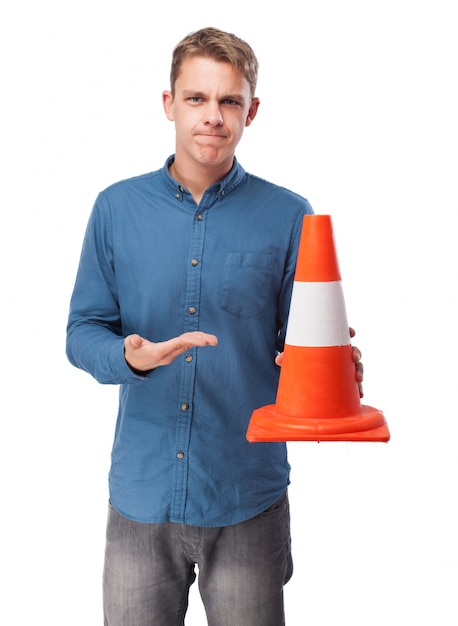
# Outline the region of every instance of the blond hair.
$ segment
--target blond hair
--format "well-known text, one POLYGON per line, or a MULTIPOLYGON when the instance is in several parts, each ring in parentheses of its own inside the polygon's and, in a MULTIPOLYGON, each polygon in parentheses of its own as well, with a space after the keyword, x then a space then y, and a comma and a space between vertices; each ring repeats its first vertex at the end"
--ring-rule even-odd
POLYGON ((208 27, 189 34, 177 44, 173 51, 170 75, 170 84, 172 93, 174 96, 175 83, 180 73, 182 65, 185 59, 191 57, 201 56, 228 63, 240 70, 250 85, 251 96, 254 96, 257 82, 258 68, 258 62, 253 50, 245 41, 234 35, 212 27, 208 27))

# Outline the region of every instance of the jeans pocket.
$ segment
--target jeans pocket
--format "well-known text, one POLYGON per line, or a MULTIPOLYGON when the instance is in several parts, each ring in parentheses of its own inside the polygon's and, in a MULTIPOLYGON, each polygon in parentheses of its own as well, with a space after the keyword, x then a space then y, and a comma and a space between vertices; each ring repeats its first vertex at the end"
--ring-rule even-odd
POLYGON ((260 514, 264 515, 272 513, 278 510, 286 510, 288 507, 289 502, 288 501, 288 496, 287 491, 285 491, 280 498, 276 501, 269 507, 260 514))

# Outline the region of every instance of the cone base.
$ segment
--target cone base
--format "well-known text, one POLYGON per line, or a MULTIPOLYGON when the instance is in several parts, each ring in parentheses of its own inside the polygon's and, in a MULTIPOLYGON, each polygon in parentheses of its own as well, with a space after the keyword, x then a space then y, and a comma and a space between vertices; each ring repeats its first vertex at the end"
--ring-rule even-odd
POLYGON ((254 411, 249 424, 246 437, 249 442, 320 441, 341 441, 354 442, 358 441, 375 442, 388 442, 390 438, 389 430, 383 412, 372 407, 361 405, 359 414, 337 418, 322 419, 294 417, 280 414, 277 410, 276 405, 268 405, 254 411))

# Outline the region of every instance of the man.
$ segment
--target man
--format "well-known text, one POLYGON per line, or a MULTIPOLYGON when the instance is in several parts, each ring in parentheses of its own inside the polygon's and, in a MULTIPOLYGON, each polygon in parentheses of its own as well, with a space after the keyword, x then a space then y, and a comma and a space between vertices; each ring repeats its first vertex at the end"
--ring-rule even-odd
MULTIPOLYGON (((88 224, 69 314, 67 353, 71 362, 103 383, 120 385, 119 411, 112 453, 104 578, 105 625, 112 626, 171 626, 184 624, 189 588, 199 567, 199 589, 210 626, 279 626, 284 623, 283 587, 292 574, 288 499, 289 469, 285 443, 247 443, 246 430, 253 409, 276 401, 279 355, 282 351, 302 221, 311 208, 304 198, 245 172, 234 156, 244 130, 255 119, 260 101, 255 95, 258 63, 251 47, 235 36, 209 27, 186 37, 173 51, 171 89, 163 93, 164 111, 177 130, 175 152, 160 170, 112 185, 98 196, 88 224)), ((362 380, 360 353, 355 347, 356 378, 362 380)))

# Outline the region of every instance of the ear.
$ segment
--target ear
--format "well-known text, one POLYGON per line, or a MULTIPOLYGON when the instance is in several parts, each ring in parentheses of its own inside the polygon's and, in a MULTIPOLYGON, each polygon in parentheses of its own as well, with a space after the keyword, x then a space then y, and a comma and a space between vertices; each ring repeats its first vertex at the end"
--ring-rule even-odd
POLYGON ((173 98, 172 94, 170 90, 167 90, 162 93, 162 100, 163 106, 166 116, 169 121, 174 121, 173 106, 173 98))
POLYGON ((251 102, 248 112, 245 124, 245 127, 249 126, 252 122, 256 116, 260 102, 259 98, 255 97, 254 97, 251 102))

